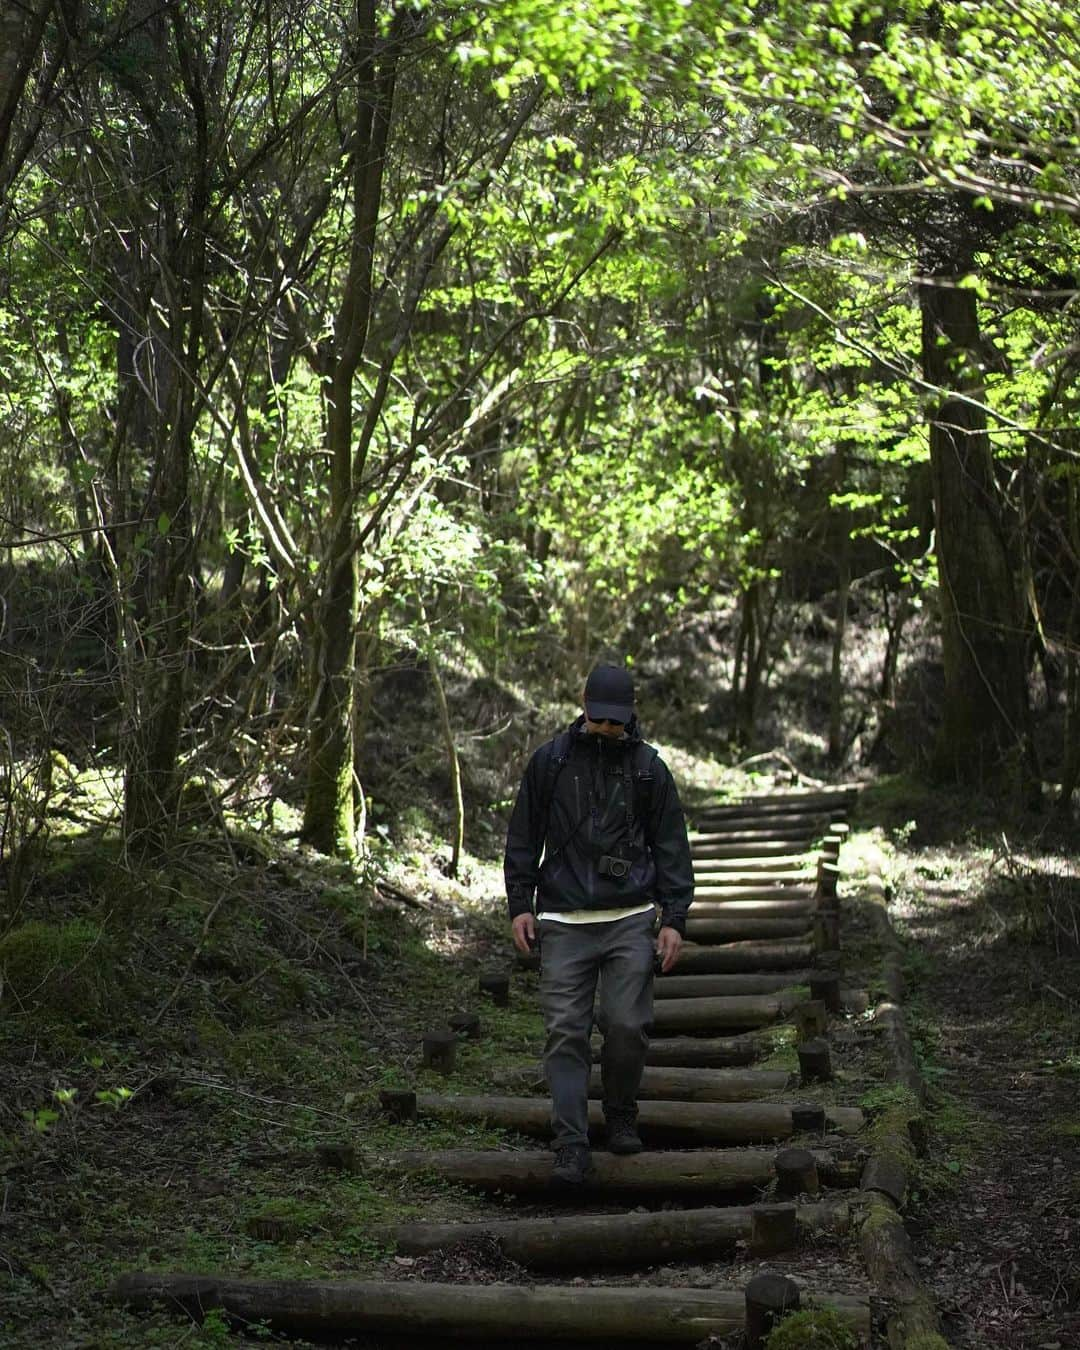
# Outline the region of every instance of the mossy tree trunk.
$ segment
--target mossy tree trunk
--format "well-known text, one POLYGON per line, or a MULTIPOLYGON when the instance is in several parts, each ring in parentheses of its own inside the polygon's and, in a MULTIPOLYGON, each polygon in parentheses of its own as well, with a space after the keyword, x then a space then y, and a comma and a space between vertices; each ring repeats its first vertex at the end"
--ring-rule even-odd
POLYGON ((329 538, 324 559, 325 583, 314 621, 307 779, 302 838, 324 853, 354 857, 357 852, 354 726, 359 581, 355 521, 355 486, 363 466, 355 461, 353 400, 356 375, 367 346, 373 302, 372 284, 375 246, 393 104, 398 46, 397 29, 376 56, 378 33, 375 0, 360 0, 356 8, 356 105, 349 150, 351 227, 349 259, 332 337, 325 350, 323 377, 327 411, 327 445, 331 461, 329 538))

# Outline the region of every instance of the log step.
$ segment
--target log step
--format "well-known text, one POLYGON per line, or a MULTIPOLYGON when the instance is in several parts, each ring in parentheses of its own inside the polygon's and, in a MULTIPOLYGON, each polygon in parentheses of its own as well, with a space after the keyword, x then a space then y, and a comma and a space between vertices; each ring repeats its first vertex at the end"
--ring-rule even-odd
POLYGON ((817 867, 805 866, 800 868, 777 869, 767 872, 757 872, 744 870, 727 872, 721 871, 712 871, 702 874, 701 884, 710 887, 722 887, 726 890, 731 887, 791 885, 813 887, 817 880, 817 867))
POLYGON ((653 986, 655 999, 678 999, 698 997, 769 994, 799 986, 809 986, 811 977, 816 977, 820 972, 806 968, 765 974, 669 974, 656 979, 653 986))
MULTIPOLYGON (((640 1102, 637 1122, 643 1141, 654 1144, 671 1144, 688 1147, 744 1144, 789 1139, 798 1131, 793 1108, 783 1103, 649 1100, 640 1102)), ((528 1136, 545 1139, 551 1136, 551 1106, 545 1098, 502 1096, 446 1096, 435 1094, 416 1094, 417 1115, 437 1119, 478 1120, 528 1136)), ((841 1108, 825 1108, 825 1119, 829 1126, 850 1133, 853 1122, 850 1107, 838 1118, 841 1108)), ((603 1138, 603 1113, 599 1102, 589 1101, 589 1134, 599 1143, 603 1138)), ((859 1128, 863 1114, 855 1111, 859 1128)))
POLYGON ((814 807, 820 810, 831 810, 838 806, 850 806, 856 800, 859 790, 858 785, 853 784, 821 789, 785 789, 774 792, 748 794, 733 802, 724 802, 704 808, 708 813, 725 813, 734 811, 747 810, 766 815, 774 810, 799 809, 814 807))
MULTIPOLYGON (((593 1153, 593 1173, 580 1189, 552 1187, 550 1175, 555 1156, 548 1150, 414 1150, 372 1156, 356 1155, 356 1165, 361 1171, 375 1175, 390 1171, 406 1173, 432 1173, 451 1183, 486 1192, 513 1194, 559 1203, 605 1202, 631 1198, 645 1203, 678 1200, 695 1204, 761 1191, 775 1179, 776 1150, 728 1148, 649 1152, 621 1157, 602 1151, 593 1153)), ((812 1149, 819 1179, 825 1186, 857 1187, 863 1162, 845 1159, 827 1149, 812 1149)))
MULTIPOLYGON (((797 1077, 784 1070, 744 1069, 712 1069, 647 1066, 643 1072, 639 1099, 696 1102, 734 1102, 759 1100, 763 1094, 786 1091, 797 1077)), ((599 1069, 594 1067, 590 1079, 590 1096, 600 1099, 602 1092, 602 1081, 599 1069)))
POLYGON ((743 939, 792 938, 804 936, 812 925, 810 919, 802 917, 730 918, 720 917, 694 918, 692 907, 686 923, 686 938, 696 942, 721 942, 743 939))
POLYGON ((692 848, 702 843, 736 843, 742 841, 750 843, 787 840, 812 841, 825 835, 831 829, 831 822, 827 813, 804 821, 797 821, 791 824, 778 823, 768 826, 741 825, 737 823, 729 828, 723 825, 705 830, 693 830, 687 832, 692 848))
POLYGON ((794 849, 790 840, 738 840, 730 842, 715 842, 704 839, 699 839, 691 845, 694 862, 748 859, 763 859, 786 858, 791 856, 802 857, 810 850, 808 838, 806 849, 794 849))
POLYGON ((814 899, 783 897, 757 900, 743 899, 728 899, 725 895, 714 899, 695 899, 691 912, 694 918, 776 918, 812 916, 819 909, 814 899))
MULTIPOLYGON (((641 1100, 710 1101, 716 1102, 755 1101, 770 1093, 785 1091, 797 1082, 798 1075, 787 1071, 741 1068, 691 1068, 647 1066, 643 1071, 639 1094, 641 1100)), ((538 1064, 529 1068, 514 1070, 500 1077, 499 1086, 510 1091, 524 1091, 547 1100, 543 1066, 538 1064)), ((602 1078, 600 1068, 595 1066, 590 1075, 589 1096, 598 1099, 602 1097, 602 1078)))
POLYGON ((789 871, 806 869, 810 864, 811 856, 809 852, 794 853, 788 852, 771 857, 761 858, 745 855, 737 855, 721 858, 693 858, 694 874, 705 877, 715 873, 723 875, 746 873, 755 874, 781 874, 789 871))
MULTIPOLYGON (((572 1270, 576 1273, 595 1268, 627 1268, 675 1261, 712 1260, 751 1238, 753 1209, 749 1207, 708 1207, 697 1209, 449 1223, 405 1223, 376 1232, 375 1239, 393 1247, 398 1254, 420 1256, 481 1238, 495 1239, 506 1257, 533 1270, 548 1271, 572 1270)), ((803 1241, 822 1233, 843 1234, 850 1229, 850 1205, 844 1200, 832 1200, 796 1206, 796 1235, 803 1241)))
POLYGON ((736 941, 723 946, 697 944, 687 941, 682 948, 676 975, 662 977, 666 979, 681 978, 689 975, 773 971, 805 967, 814 961, 815 950, 811 941, 765 942, 736 941))
MULTIPOLYGON (((129 1273, 120 1277, 109 1290, 112 1301, 141 1310, 164 1305, 199 1320, 210 1307, 242 1325, 264 1321, 272 1331, 315 1337, 344 1336, 360 1333, 407 1334, 415 1338, 442 1335, 468 1339, 526 1338, 663 1345, 693 1345, 714 1334, 732 1334, 744 1328, 746 1299, 744 1288, 698 1289, 450 1284, 399 1281, 259 1280, 202 1275, 129 1273)), ((869 1301, 845 1295, 819 1294, 860 1336, 870 1331, 869 1301)))
MULTIPOLYGON (((744 1036, 711 1038, 694 1036, 652 1039, 646 1053, 646 1065, 709 1068, 733 1067, 750 1064, 773 1050, 773 1038, 767 1034, 767 1038, 760 1036, 744 1036)), ((594 1058, 599 1058, 599 1037, 594 1046, 594 1058)))
POLYGON ((762 1027, 786 1018, 800 1001, 798 995, 775 994, 771 995, 738 995, 704 998, 660 999, 654 1003, 653 1030, 660 1035, 671 1033, 705 1033, 762 1027))

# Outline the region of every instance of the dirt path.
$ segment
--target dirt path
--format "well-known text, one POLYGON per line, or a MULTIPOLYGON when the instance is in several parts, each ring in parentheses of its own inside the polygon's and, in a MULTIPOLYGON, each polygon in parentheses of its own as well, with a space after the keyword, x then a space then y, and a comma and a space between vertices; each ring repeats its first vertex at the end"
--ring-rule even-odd
MULTIPOLYGON (((1018 939, 1007 896, 988 895, 985 877, 940 884, 915 877, 900 886, 894 917, 912 941, 916 971, 913 981, 915 1034, 922 1037, 928 1078, 936 1087, 938 1163, 957 1177, 956 1187, 925 1197, 916 1218, 917 1248, 927 1283, 940 1303, 950 1343, 963 1348, 1007 1347, 1011 1350, 1073 1350, 1080 1345, 1080 970, 1079 960, 1018 939)), ((964 864, 956 857, 930 871, 961 873, 964 864)))

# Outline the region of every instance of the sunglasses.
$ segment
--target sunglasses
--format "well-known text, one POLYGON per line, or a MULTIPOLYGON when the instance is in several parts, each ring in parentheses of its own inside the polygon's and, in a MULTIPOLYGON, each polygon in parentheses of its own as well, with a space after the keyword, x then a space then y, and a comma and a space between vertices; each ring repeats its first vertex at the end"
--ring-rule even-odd
POLYGON ((609 725, 618 728, 622 728, 626 725, 624 722, 614 719, 602 717, 591 717, 590 715, 589 720, 595 725, 609 725))

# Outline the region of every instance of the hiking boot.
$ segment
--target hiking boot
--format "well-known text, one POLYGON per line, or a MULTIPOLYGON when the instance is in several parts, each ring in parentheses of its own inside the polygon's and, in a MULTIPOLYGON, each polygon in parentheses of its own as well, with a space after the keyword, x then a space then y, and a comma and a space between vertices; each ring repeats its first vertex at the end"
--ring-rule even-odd
POLYGON ((588 1145, 570 1144, 557 1148, 555 1152, 555 1160, 550 1179, 553 1184, 574 1186, 583 1184, 591 1174, 592 1170, 591 1154, 588 1145))
POLYGON ((637 1111, 636 1107, 613 1107, 604 1109, 606 1128, 606 1140, 608 1149, 614 1154, 623 1155, 637 1154, 643 1150, 643 1144, 636 1128, 637 1111))

